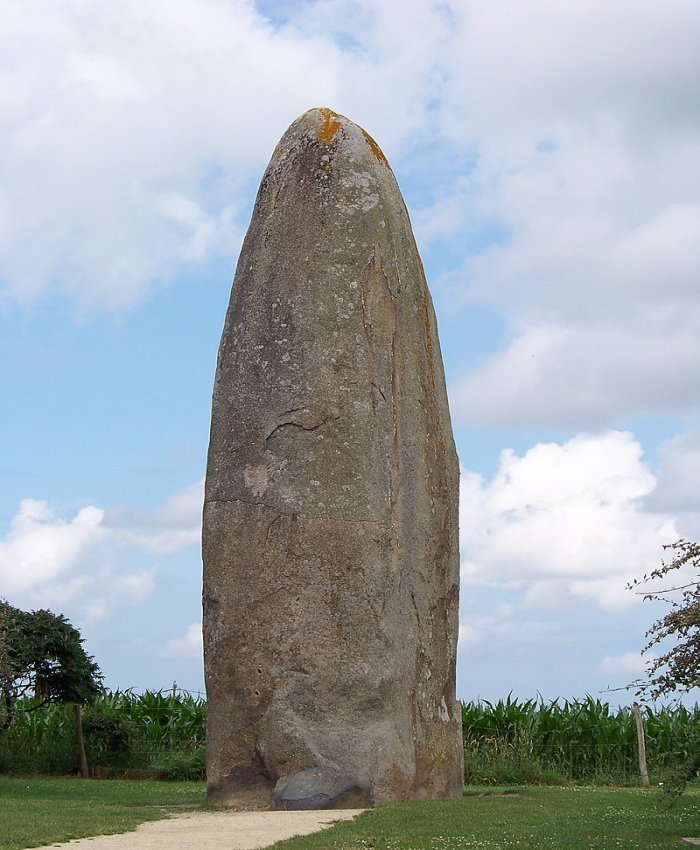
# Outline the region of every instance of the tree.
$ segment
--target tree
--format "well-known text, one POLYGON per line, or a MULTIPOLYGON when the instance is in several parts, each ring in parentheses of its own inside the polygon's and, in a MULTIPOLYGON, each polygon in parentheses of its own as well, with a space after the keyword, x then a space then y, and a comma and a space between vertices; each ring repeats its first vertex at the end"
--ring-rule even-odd
MULTIPOLYGON (((660 567, 631 584, 631 589, 646 585, 651 589, 641 591, 645 601, 665 601, 671 609, 646 631, 647 642, 642 651, 647 652, 670 639, 675 643, 647 662, 647 679, 636 682, 639 695, 648 694, 653 699, 678 693, 683 694, 700 685, 700 544, 682 539, 662 547, 673 555, 669 561, 663 561, 660 567), (662 586, 652 587, 655 582, 661 582, 662 586)), ((700 741, 696 740, 689 756, 670 778, 665 787, 666 793, 672 798, 679 797, 688 783, 700 773, 700 741)))
POLYGON ((682 539, 662 547, 671 553, 672 557, 668 562, 662 560, 661 566, 639 580, 635 580, 630 587, 635 588, 646 585, 650 588, 641 592, 646 601, 664 601, 670 605, 670 610, 662 617, 654 622, 646 634, 648 640, 642 652, 646 653, 669 639, 675 643, 647 663, 647 679, 638 683, 641 693, 648 694, 654 699, 676 693, 684 693, 700 685, 700 544, 682 539), (657 582, 662 582, 663 587, 652 587, 657 582))
MULTIPOLYGON (((9 680, 11 673, 11 664, 9 655, 8 640, 8 632, 9 624, 8 607, 0 602, 0 683, 9 680)), ((8 716, 8 708, 4 696, 4 690, 0 684, 0 730, 6 727, 9 723, 8 716)))
POLYGON ((0 706, 0 730, 9 727, 19 699, 28 696, 36 697, 35 708, 48 702, 71 702, 79 705, 92 701, 101 689, 102 675, 92 657, 86 654, 80 634, 63 615, 56 615, 47 610, 25 612, 0 599, 0 706))

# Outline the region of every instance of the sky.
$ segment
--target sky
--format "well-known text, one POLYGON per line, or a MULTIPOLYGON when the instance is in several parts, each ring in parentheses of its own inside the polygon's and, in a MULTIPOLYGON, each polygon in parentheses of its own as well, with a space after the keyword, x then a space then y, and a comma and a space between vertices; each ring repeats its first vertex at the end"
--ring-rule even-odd
POLYGON ((644 631, 664 611, 625 588, 628 582, 660 564, 664 543, 700 537, 700 8, 696 0, 451 0, 119 0, 0 0, 0 595, 17 607, 62 612, 80 629, 110 688, 202 690, 200 516, 215 360, 235 265, 262 173, 283 130, 309 107, 327 106, 362 125, 382 145, 404 194, 436 308, 461 474, 460 510, 461 591, 457 697, 461 699, 579 698, 589 694, 627 705, 633 693, 614 691, 642 674, 644 631))

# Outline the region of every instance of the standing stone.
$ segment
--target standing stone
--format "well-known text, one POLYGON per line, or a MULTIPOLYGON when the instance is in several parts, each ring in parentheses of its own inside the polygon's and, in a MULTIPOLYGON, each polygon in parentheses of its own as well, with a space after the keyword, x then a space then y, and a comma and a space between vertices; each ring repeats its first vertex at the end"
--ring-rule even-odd
POLYGON ((326 109, 313 109, 296 120, 283 136, 264 174, 237 268, 218 357, 207 471, 203 529, 205 670, 208 706, 208 789, 211 802, 224 803, 243 788, 268 787, 309 768, 330 768, 361 782, 376 801, 456 796, 462 789, 461 715, 455 696, 455 662, 458 621, 458 471, 433 308, 405 206, 392 171, 374 139, 351 121, 326 109))

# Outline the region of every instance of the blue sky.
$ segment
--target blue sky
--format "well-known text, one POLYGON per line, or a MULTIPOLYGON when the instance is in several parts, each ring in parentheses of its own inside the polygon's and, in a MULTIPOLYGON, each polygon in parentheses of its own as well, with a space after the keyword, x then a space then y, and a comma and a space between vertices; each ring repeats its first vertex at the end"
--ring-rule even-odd
POLYGON ((275 144, 291 121, 312 106, 329 106, 367 128, 387 154, 405 195, 436 307, 462 475, 461 509, 462 589, 458 697, 576 697, 624 684, 640 673, 644 630, 660 612, 625 590, 627 582, 658 564, 663 542, 700 536, 700 145, 700 8, 694 0, 641 3, 636 0, 514 3, 507 0, 243 2, 235 0, 170 0, 166 3, 41 2, 0 1, 0 395, 0 595, 18 607, 62 611, 81 629, 111 688, 202 690, 200 512, 215 358, 236 260, 260 177, 275 144))

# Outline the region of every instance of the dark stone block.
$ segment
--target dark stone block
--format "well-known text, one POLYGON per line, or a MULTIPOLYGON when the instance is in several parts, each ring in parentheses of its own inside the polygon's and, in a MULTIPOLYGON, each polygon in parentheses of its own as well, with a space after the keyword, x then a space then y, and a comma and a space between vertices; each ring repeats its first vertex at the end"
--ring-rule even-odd
POLYGON ((354 775, 342 772, 333 767, 317 767, 307 769, 291 775, 281 777, 271 793, 272 807, 279 810, 303 810, 365 808, 373 805, 372 790, 368 784, 354 775))

